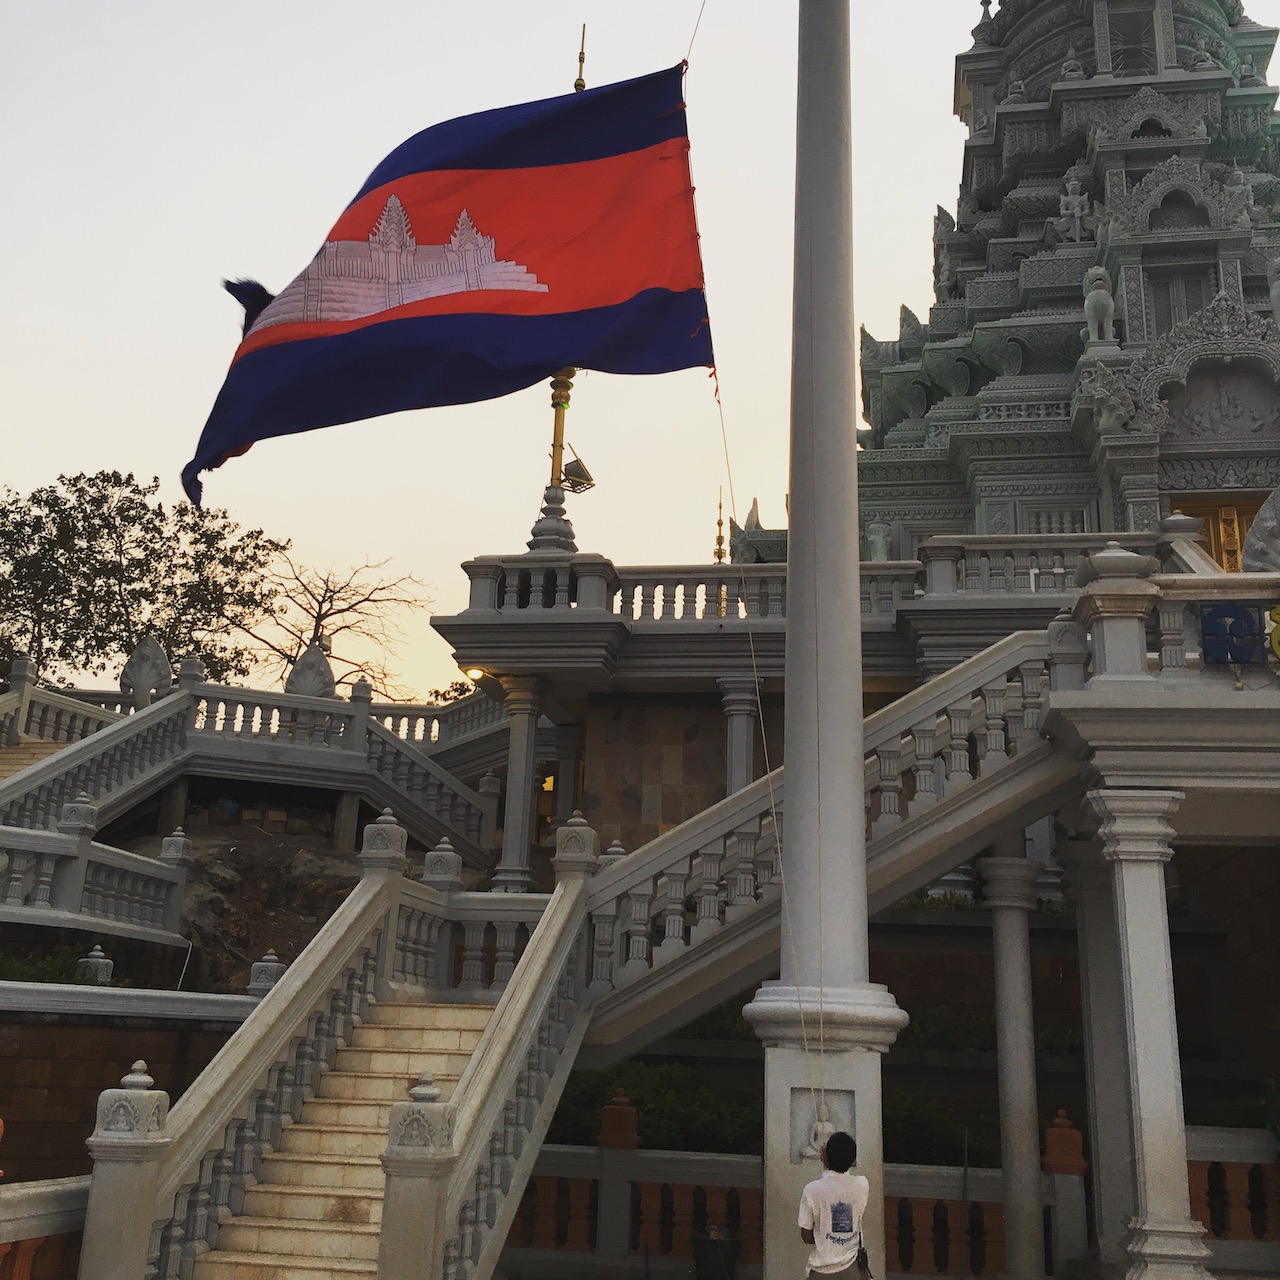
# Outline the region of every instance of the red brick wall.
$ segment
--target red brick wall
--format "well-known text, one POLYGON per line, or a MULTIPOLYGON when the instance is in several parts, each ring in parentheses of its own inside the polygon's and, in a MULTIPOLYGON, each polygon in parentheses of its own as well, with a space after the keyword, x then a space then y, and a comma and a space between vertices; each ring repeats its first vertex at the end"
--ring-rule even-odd
POLYGON ((145 1060, 158 1088, 165 1090, 175 1102, 236 1029, 235 1025, 201 1024, 175 1029, 154 1025, 106 1025, 103 1019, 31 1016, 24 1020, 6 1013, 0 1021, 0 1112, 6 1128, 0 1144, 0 1166, 5 1172, 5 1183, 81 1175, 91 1172, 91 1162, 84 1144, 94 1127, 98 1094, 103 1088, 116 1087, 135 1059, 145 1060))

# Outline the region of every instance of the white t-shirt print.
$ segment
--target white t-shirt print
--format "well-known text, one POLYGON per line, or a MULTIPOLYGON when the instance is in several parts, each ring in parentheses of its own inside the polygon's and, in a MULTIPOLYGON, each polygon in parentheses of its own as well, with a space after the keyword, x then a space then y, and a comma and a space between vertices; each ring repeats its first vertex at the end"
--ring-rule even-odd
POLYGON ((814 1242, 808 1261, 808 1270, 818 1273, 838 1273, 854 1265, 860 1241, 862 1217, 869 1201, 869 1182, 864 1176, 827 1170, 820 1178, 806 1185, 802 1193, 799 1210, 799 1227, 813 1231, 814 1242))

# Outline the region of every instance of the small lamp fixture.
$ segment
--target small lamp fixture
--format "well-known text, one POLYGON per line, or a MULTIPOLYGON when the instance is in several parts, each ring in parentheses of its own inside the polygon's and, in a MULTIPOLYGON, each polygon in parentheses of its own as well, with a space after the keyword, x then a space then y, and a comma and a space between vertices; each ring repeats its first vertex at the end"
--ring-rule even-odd
POLYGON ((573 455, 572 459, 564 464, 562 472, 563 480, 563 487, 570 492, 577 494, 583 493, 595 487, 595 482, 589 471, 573 449, 571 445, 567 446, 573 455))
POLYGON ((466 678, 474 682, 479 680, 487 674, 484 670, 477 667, 470 667, 464 673, 466 678))

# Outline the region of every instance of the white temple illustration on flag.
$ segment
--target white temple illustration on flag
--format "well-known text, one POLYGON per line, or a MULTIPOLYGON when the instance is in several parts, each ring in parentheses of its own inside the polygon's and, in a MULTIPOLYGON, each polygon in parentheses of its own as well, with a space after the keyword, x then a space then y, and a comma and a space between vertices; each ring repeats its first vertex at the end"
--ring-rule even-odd
POLYGON ((328 241, 305 270, 264 309, 253 330, 278 324, 359 319, 401 305, 461 292, 498 289, 547 292, 549 288, 518 263, 497 260, 494 237, 481 233, 463 208, 448 243, 437 245, 417 244, 408 215, 397 195, 390 195, 367 241, 328 241))

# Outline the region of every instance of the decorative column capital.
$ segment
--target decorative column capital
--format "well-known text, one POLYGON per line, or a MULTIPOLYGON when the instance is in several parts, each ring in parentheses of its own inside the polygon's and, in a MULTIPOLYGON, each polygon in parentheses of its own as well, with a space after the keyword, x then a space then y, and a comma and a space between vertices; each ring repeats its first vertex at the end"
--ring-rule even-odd
POLYGON ((983 881, 983 904, 990 910, 1011 909, 1029 912, 1036 908, 1036 887, 1043 869, 1040 864, 1023 857, 992 857, 979 858, 974 864, 983 881))
POLYGON ((501 675, 497 677, 505 693, 505 705, 510 716, 523 715, 537 716, 541 709, 541 697, 544 690, 544 683, 539 677, 527 675, 501 675))
POLYGON ((98 810, 92 798, 86 793, 82 792, 72 801, 62 806, 58 821, 58 829, 61 833, 91 839, 98 826, 98 810))
POLYGON ((717 678, 717 684, 721 693, 723 708, 726 716, 743 715, 756 715, 759 705, 760 679, 749 675, 732 675, 717 678))
POLYGON ((455 1110, 453 1104, 439 1101, 441 1091, 434 1086, 429 1074, 424 1074, 410 1091, 411 1101, 397 1103, 392 1106, 388 1123, 389 1141, 381 1160, 389 1175, 425 1178, 447 1177, 459 1155, 454 1147, 455 1110))
POLYGON ((1087 792, 1086 800, 1101 819, 1099 831, 1104 859, 1109 862, 1151 861, 1166 862, 1172 857, 1174 830, 1171 819, 1185 796, 1182 791, 1127 788, 1103 788, 1087 792))

